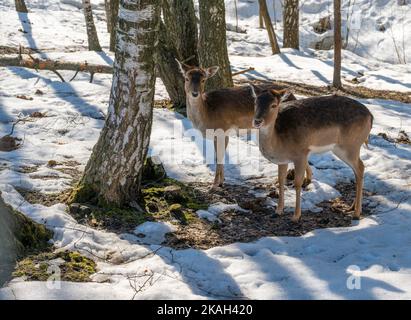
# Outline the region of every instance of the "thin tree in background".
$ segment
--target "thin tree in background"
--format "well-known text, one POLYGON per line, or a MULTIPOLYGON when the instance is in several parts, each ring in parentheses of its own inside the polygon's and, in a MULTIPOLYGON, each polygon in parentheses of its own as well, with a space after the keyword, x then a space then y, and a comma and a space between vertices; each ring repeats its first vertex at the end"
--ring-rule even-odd
POLYGON ((155 46, 158 35, 159 9, 158 0, 121 0, 119 19, 117 26, 116 48, 113 79, 106 122, 102 130, 98 141, 87 164, 83 177, 71 195, 70 202, 94 202, 104 205, 110 205, 122 207, 138 207, 137 203, 140 191, 143 165, 147 154, 150 138, 152 123, 152 113, 155 85, 155 46))
POLYGON ((259 27, 260 29, 264 29, 264 20, 263 18, 261 6, 259 6, 259 27))
POLYGON ((24 0, 15 0, 15 5, 17 13, 18 12, 24 13, 28 13, 28 11, 24 0))
POLYGON ((334 0, 334 66, 333 81, 332 86, 336 88, 342 88, 341 77, 341 51, 342 47, 341 30, 341 0, 334 0))
POLYGON ((225 8, 224 0, 199 0, 200 29, 199 44, 199 50, 200 64, 204 67, 219 66, 219 70, 217 74, 206 82, 206 90, 228 87, 232 87, 233 83, 231 73, 230 63, 228 57, 226 35, 225 8))
POLYGON ((163 16, 164 22, 167 32, 167 36, 170 37, 179 55, 177 58, 181 60, 185 60, 189 64, 198 66, 199 62, 197 46, 198 46, 198 31, 193 0, 163 0, 163 16))
POLYGON ((86 26, 88 41, 88 49, 91 51, 101 51, 101 47, 99 41, 96 29, 94 22, 92 10, 90 0, 82 0, 84 14, 85 18, 86 26))
POLYGON ((299 49, 299 0, 284 0, 283 19, 283 23, 284 27, 283 32, 283 48, 290 48, 299 49))
POLYGON ((272 24, 269 14, 266 2, 266 0, 259 0, 260 11, 262 16, 263 17, 265 26, 267 30, 270 43, 272 50, 272 54, 279 54, 280 50, 272 24))

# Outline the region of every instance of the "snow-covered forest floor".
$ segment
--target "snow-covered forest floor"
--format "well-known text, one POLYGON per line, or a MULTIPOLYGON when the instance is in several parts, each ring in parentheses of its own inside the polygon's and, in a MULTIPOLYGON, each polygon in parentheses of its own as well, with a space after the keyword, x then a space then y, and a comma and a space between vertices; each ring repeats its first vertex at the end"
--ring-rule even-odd
MULTIPOLYGON (((375 118, 368 148, 362 148, 361 157, 366 165, 364 206, 370 215, 345 227, 313 230, 297 237, 268 235, 252 242, 237 242, 204 250, 193 248, 178 250, 163 244, 165 233, 175 231, 177 227, 171 223, 145 223, 132 232, 118 234, 80 224, 68 213, 65 203, 57 203, 50 206, 28 201, 20 193, 22 189, 41 195, 64 193, 81 174, 104 123, 111 83, 111 75, 97 74, 89 84, 89 75, 80 73, 73 81, 62 83, 54 73, 14 67, 0 67, 0 137, 10 133, 14 121, 24 119, 15 126, 13 135, 22 139, 22 147, 10 152, 0 152, 0 190, 5 202, 54 231, 53 245, 58 249, 78 251, 97 262, 97 273, 91 276, 92 282, 62 282, 60 287, 52 287, 46 282, 15 279, 0 290, 0 299, 194 299, 393 299, 411 299, 411 146, 404 137, 411 135, 411 110, 409 104, 386 99, 360 99, 370 110, 375 118), (352 288, 353 279, 360 280, 360 287, 352 288)), ((240 26, 248 33, 227 32, 230 60, 234 71, 253 66, 255 71, 237 77, 238 80, 283 80, 321 86, 328 85, 332 77, 332 51, 316 51, 308 47, 314 36, 309 25, 328 13, 327 1, 305 1, 302 11, 302 51, 284 50, 281 55, 271 56, 265 30, 259 30, 256 1, 239 1, 240 26)), ((79 1, 35 1, 28 15, 16 14, 12 1, 2 0, 0 6, 0 46, 37 48, 48 58, 111 64, 114 56, 108 53, 103 1, 93 1, 95 18, 104 53, 88 53, 84 21, 79 1)), ((359 1, 359 5, 368 13, 363 15, 368 28, 359 36, 361 45, 356 53, 348 50, 343 51, 343 83, 353 85, 351 79, 356 78, 360 85, 370 89, 399 91, 406 95, 411 91, 411 67, 407 64, 397 64, 387 52, 393 49, 391 37, 372 30, 372 22, 411 28, 409 5, 397 7, 397 1, 377 1, 367 8, 367 1, 359 1)), ((159 157, 169 176, 185 183, 212 183, 214 166, 205 164, 199 146, 182 132, 191 128, 191 123, 178 113, 165 109, 155 108, 150 153, 159 157)), ((246 143, 243 138, 231 138, 227 157, 237 160, 226 166, 226 178, 231 188, 249 188, 248 193, 257 200, 262 198, 265 209, 275 211, 276 197, 270 197, 266 186, 274 186, 277 168, 263 159, 253 141, 246 143)), ((320 215, 324 208, 318 204, 341 197, 339 185, 351 184, 354 177, 351 170, 331 154, 311 156, 314 180, 303 193, 303 216, 320 215)), ((227 210, 253 219, 257 213, 246 211, 234 202, 215 205, 199 212, 200 216, 215 220, 220 213, 227 210)), ((295 201, 293 187, 286 189, 286 220, 295 201)), ((156 87, 156 100, 167 99, 166 91, 159 80, 156 87)), ((234 24, 233 1, 227 1, 227 22, 234 24)), ((60 72, 65 79, 70 79, 74 72, 60 72)), ((411 55, 409 46, 403 51, 408 60, 411 55)), ((281 41, 281 30, 279 22, 277 32, 281 41)), ((403 37, 398 29, 393 34, 403 37)))

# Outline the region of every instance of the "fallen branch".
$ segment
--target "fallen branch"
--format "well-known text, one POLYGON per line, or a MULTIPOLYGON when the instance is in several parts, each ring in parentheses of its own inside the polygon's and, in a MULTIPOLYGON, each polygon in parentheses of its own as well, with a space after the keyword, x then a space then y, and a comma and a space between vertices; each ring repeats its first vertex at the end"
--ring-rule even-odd
POLYGON ((25 58, 23 56, 19 57, 19 55, 8 55, 6 56, 0 56, 0 66, 13 66, 22 67, 39 70, 47 70, 52 71, 56 73, 58 69, 59 70, 69 70, 77 72, 81 71, 84 72, 88 72, 92 74, 99 73, 111 74, 113 72, 113 68, 108 65, 104 65, 90 64, 86 62, 81 63, 77 62, 61 61, 57 60, 45 59, 41 59, 33 57, 25 58))
POLYGON ((247 69, 232 73, 232 76, 234 76, 246 73, 250 71, 254 71, 255 69, 254 67, 251 67, 247 68, 247 69))

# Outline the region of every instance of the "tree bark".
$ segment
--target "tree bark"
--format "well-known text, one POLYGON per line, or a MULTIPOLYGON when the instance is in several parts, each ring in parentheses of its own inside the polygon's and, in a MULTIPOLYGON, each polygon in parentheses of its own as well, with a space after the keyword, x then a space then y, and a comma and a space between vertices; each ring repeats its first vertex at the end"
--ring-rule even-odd
POLYGON ((160 23, 159 40, 157 50, 158 71, 172 102, 174 107, 179 111, 183 111, 186 104, 186 98, 184 86, 184 79, 181 73, 178 65, 175 59, 179 59, 179 55, 167 32, 166 26, 162 22, 160 23))
POLYGON ((152 122, 152 112, 155 84, 155 46, 158 36, 159 9, 158 0, 121 0, 118 17, 114 71, 107 118, 98 141, 86 166, 85 172, 80 182, 70 198, 70 202, 81 202, 93 200, 102 205, 113 205, 119 207, 135 206, 139 198, 143 165, 147 154, 150 138, 152 122))
POLYGON ((110 51, 114 52, 115 51, 116 39, 116 34, 118 17, 119 9, 119 1, 121 0, 110 0, 110 17, 111 21, 110 38, 110 51))
POLYGON ((28 11, 24 0, 15 0, 15 4, 16 10, 17 12, 28 13, 28 11))
POLYGON ((101 51, 101 47, 99 43, 98 37, 96 29, 94 22, 91 5, 90 0, 82 0, 84 14, 85 18, 86 26, 88 41, 88 47, 90 51, 101 51))
POLYGON ((219 66, 220 69, 216 75, 208 80, 206 84, 206 90, 228 87, 232 87, 233 83, 231 74, 230 63, 228 57, 226 38, 226 32, 225 11, 224 0, 199 0, 200 29, 199 44, 199 49, 200 65, 204 67, 219 66))
POLYGON ((264 29, 264 22, 262 13, 261 6, 259 6, 259 27, 260 29, 264 29))
POLYGON ((168 35, 171 39, 171 43, 173 43, 178 53, 177 59, 183 60, 190 59, 185 62, 190 65, 199 66, 198 52, 197 48, 198 44, 198 30, 193 1, 191 0, 164 0, 163 5, 163 12, 164 22, 168 35))
POLYGON ((341 0, 334 0, 334 66, 333 81, 332 86, 336 88, 342 88, 341 77, 341 50, 342 46, 341 31, 341 0))
POLYGON ((112 28, 111 19, 111 9, 110 4, 111 6, 111 0, 105 0, 104 4, 105 4, 106 23, 107 27, 107 32, 110 33, 112 28))
POLYGON ((283 43, 283 48, 290 48, 299 49, 299 0, 285 0, 284 4, 283 17, 284 30, 283 43))
POLYGON ((269 14, 266 2, 266 0, 259 0, 260 11, 263 17, 265 26, 267 30, 270 43, 272 50, 272 54, 279 54, 280 50, 272 24, 269 14))

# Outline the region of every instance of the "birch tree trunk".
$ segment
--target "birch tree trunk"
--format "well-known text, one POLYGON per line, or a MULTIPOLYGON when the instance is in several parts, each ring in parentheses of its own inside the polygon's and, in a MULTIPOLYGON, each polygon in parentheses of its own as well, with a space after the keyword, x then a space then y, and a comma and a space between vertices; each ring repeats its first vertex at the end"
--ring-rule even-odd
POLYGON ((199 65, 198 52, 197 48, 198 44, 198 31, 193 0, 164 0, 163 11, 164 22, 168 35, 171 39, 179 55, 177 58, 183 60, 190 59, 185 62, 190 65, 199 65))
POLYGON ((290 48, 299 49, 299 0, 285 0, 284 4, 283 17, 284 30, 283 43, 283 48, 290 48))
POLYGON ((28 13, 28 11, 24 0, 15 0, 15 4, 16 10, 17 12, 28 13))
POLYGON ((163 82, 174 107, 178 111, 184 111, 186 103, 186 98, 184 86, 184 79, 181 73, 178 65, 175 59, 181 59, 175 47, 170 38, 165 25, 161 22, 160 24, 159 39, 157 50, 158 71, 159 75, 163 82))
POLYGON ((158 0, 121 0, 118 19, 113 81, 111 91, 107 118, 97 143, 88 162, 82 179, 72 194, 70 202, 96 202, 101 205, 112 205, 120 207, 134 206, 139 197, 143 165, 147 154, 150 138, 152 122, 152 112, 155 84, 155 76, 154 72, 155 64, 155 46, 158 36, 159 9, 158 0))
POLYGON ((341 31, 341 0, 334 0, 334 66, 333 81, 332 85, 336 88, 342 88, 341 77, 341 50, 342 46, 341 31))
POLYGON ((199 44, 199 49, 200 65, 204 67, 219 66, 220 69, 216 75, 208 80, 206 84, 206 90, 228 87, 232 87, 233 83, 231 73, 230 63, 228 58, 226 38, 226 32, 225 11, 224 0, 199 0, 200 29, 199 44))
POLYGON ((260 11, 262 16, 263 17, 265 26, 267 30, 270 43, 272 50, 272 54, 279 54, 280 50, 272 24, 269 14, 266 2, 266 0, 259 0, 260 11))
POLYGON ((84 14, 85 18, 86 26, 88 41, 88 47, 90 51, 101 51, 101 46, 100 46, 97 34, 96 28, 94 23, 91 5, 90 0, 82 0, 84 14))

